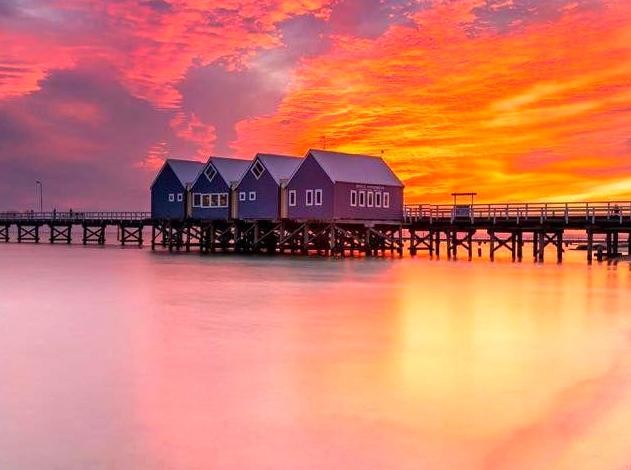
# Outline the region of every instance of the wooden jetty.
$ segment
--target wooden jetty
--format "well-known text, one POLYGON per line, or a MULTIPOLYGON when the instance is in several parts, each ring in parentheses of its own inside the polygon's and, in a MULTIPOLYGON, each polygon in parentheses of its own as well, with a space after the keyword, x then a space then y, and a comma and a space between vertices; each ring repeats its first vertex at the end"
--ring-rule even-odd
POLYGON ((152 249, 162 248, 171 251, 198 251, 203 254, 220 253, 271 253, 304 254, 315 253, 328 256, 403 254, 406 250, 413 256, 424 250, 436 258, 444 254, 452 260, 464 253, 470 260, 476 251, 481 256, 482 244, 488 246, 489 259, 494 260, 500 250, 507 252, 514 261, 522 261, 530 244, 532 260, 543 262, 547 247, 554 249, 556 261, 561 262, 571 239, 566 237, 567 232, 579 233, 584 242, 587 261, 612 259, 631 255, 631 202, 590 202, 586 203, 532 203, 445 205, 406 205, 402 221, 381 221, 255 220, 229 220, 207 221, 194 219, 174 220, 153 220, 149 212, 0 212, 0 242, 71 244, 74 230, 81 229, 81 244, 106 244, 106 229, 116 229, 119 245, 143 246, 145 230, 151 230, 150 243, 152 249))

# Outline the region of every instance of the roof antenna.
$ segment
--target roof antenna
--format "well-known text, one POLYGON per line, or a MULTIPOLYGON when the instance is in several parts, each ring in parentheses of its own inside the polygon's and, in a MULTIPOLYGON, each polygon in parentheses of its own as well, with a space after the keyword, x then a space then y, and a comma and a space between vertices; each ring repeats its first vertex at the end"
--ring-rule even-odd
POLYGON ((321 136, 322 142, 323 150, 326 150, 326 135, 322 135, 324 136, 321 136))

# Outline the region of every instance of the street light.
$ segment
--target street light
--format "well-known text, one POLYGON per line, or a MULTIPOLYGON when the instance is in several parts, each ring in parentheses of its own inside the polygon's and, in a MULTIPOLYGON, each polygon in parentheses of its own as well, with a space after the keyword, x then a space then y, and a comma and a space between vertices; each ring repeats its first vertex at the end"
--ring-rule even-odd
POLYGON ((39 187, 39 211, 40 213, 43 212, 43 189, 41 181, 37 180, 36 183, 36 197, 37 195, 38 185, 39 187))

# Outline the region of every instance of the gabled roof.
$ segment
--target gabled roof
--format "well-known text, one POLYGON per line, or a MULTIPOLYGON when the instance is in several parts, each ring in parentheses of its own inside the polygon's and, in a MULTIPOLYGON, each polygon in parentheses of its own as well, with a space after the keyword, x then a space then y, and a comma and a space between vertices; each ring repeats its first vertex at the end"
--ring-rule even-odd
POLYGON ((281 183, 281 179, 289 179, 297 169, 303 160, 302 157, 291 156, 270 154, 258 153, 255 158, 260 160, 269 172, 278 185, 281 183))
POLYGON ((233 182, 239 181, 248 168, 252 161, 242 159, 211 156, 204 168, 211 162, 217 171, 228 185, 229 185, 233 182))
POLYGON ((385 162, 382 158, 372 156, 356 154, 350 154, 313 149, 307 151, 307 156, 312 155, 333 182, 340 182, 403 187, 404 185, 385 162))
POLYGON ((163 172, 166 166, 170 167, 178 179, 181 184, 185 187, 189 184, 192 184, 203 169, 205 165, 204 163, 198 161, 175 159, 167 159, 158 173, 151 186, 152 188, 161 173, 163 172))

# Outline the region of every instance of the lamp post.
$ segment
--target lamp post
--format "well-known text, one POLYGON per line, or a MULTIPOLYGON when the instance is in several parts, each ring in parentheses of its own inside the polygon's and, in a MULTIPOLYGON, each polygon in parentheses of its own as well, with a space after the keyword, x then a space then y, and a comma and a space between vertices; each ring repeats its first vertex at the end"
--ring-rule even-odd
POLYGON ((43 212, 43 189, 41 181, 37 180, 36 183, 36 197, 38 188, 39 186, 39 211, 40 213, 43 212))

